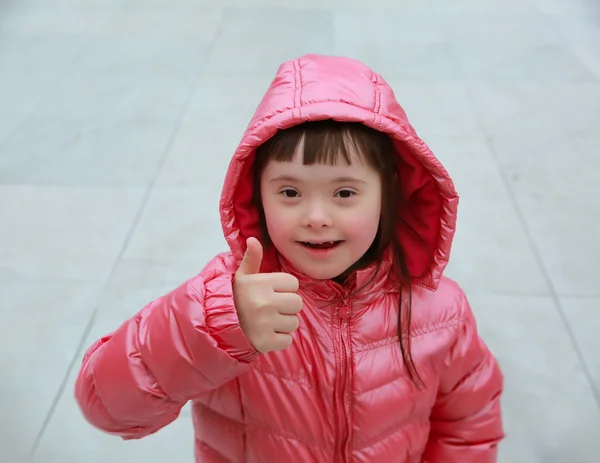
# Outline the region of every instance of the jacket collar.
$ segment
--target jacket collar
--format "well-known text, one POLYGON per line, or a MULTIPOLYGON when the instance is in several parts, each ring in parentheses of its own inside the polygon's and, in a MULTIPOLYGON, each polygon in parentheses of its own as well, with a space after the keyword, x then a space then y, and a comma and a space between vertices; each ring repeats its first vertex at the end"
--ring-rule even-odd
POLYGON ((300 291, 312 298, 329 304, 354 302, 367 303, 381 297, 381 293, 397 292, 395 273, 392 267, 392 253, 391 249, 385 252, 382 260, 379 264, 373 263, 366 267, 355 271, 349 276, 343 285, 333 280, 318 280, 310 277, 299 270, 278 252, 277 257, 281 271, 294 275, 299 281, 300 291))

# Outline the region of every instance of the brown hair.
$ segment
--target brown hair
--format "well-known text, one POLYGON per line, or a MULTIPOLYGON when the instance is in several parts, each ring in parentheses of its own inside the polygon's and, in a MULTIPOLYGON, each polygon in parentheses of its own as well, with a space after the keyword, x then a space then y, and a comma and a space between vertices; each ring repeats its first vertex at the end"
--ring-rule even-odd
POLYGON ((416 369, 411 353, 410 330, 412 301, 411 294, 411 282, 404 251, 398 237, 398 222, 402 220, 398 213, 400 203, 402 199, 398 182, 398 157, 392 139, 387 135, 356 122, 338 122, 331 120, 304 123, 278 132, 270 139, 257 149, 254 164, 254 177, 253 202, 259 213, 261 230, 264 244, 270 245, 260 193, 260 179, 266 165, 271 160, 286 162, 293 161, 299 143, 304 142, 303 165, 323 164, 334 165, 340 156, 349 164, 351 160, 351 153, 356 153, 380 174, 382 190, 381 218, 377 235, 371 246, 364 256, 343 275, 348 276, 353 271, 373 263, 378 264, 373 275, 357 292, 368 286, 379 273, 384 253, 391 248, 393 252, 393 269, 392 274, 398 281, 399 296, 398 301, 398 332, 400 348, 404 364, 411 380, 417 386, 424 384, 416 369))

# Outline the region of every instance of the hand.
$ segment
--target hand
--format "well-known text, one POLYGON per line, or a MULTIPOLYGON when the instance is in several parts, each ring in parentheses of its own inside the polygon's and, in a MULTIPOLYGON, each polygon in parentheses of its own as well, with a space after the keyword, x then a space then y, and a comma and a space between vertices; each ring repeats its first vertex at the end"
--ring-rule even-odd
POLYGON ((233 288, 234 302, 242 329, 250 342, 256 350, 262 353, 283 350, 290 346, 292 342, 291 333, 297 330, 299 323, 298 313, 302 310, 303 304, 301 296, 297 292, 300 285, 296 277, 286 273, 259 273, 263 255, 262 244, 255 238, 248 238, 247 243, 247 249, 239 268, 235 274, 233 288))

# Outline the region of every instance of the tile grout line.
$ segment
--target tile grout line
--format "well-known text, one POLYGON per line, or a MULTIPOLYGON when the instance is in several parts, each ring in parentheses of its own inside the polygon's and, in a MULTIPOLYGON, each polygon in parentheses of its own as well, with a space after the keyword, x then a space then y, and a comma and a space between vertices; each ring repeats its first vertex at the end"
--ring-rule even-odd
MULTIPOLYGON (((600 391, 596 385, 588 365, 564 310, 558 294, 544 262, 540 251, 532 235, 526 219, 519 205, 514 191, 510 185, 505 173, 501 169, 500 174, 502 178, 509 197, 527 240, 536 261, 544 279, 551 298, 562 322, 573 347, 578 358, 581 363, 584 374, 588 381, 596 401, 597 407, 600 407, 600 391)), ((498 166, 497 154, 491 142, 490 138, 486 135, 486 142, 491 151, 498 166)))
MULTIPOLYGON (((469 80, 465 74, 463 69, 463 78, 465 81, 465 88, 467 96, 481 134, 482 134, 486 144, 490 150, 495 166, 501 177, 510 201, 519 221, 529 246, 545 281, 546 287, 569 337, 576 355, 581 363, 584 374, 589 384, 596 402, 597 407, 600 407, 600 390, 595 383, 589 367, 584 357, 571 326, 561 304, 560 299, 548 272, 540 252, 534 240, 525 217, 519 205, 514 191, 506 175, 499 162, 498 154, 493 145, 491 137, 482 122, 482 118, 478 109, 467 81, 469 80)), ((461 69, 463 68, 462 61, 458 57, 455 52, 454 47, 450 48, 461 69)), ((436 14, 436 20, 444 33, 447 37, 448 32, 443 26, 436 14)), ((536 9, 541 15, 546 16, 543 12, 536 7, 536 9)), ((562 39, 566 42, 565 38, 562 39)))
POLYGON ((579 57, 575 50, 575 45, 571 39, 567 35, 559 26, 557 21, 555 18, 556 14, 547 13, 538 8, 540 13, 542 14, 558 33, 561 39, 563 44, 566 45, 569 52, 582 66, 584 68, 589 72, 592 77, 594 77, 593 82, 596 83, 600 82, 600 74, 579 57))
POLYGON ((74 56, 68 64, 54 76, 49 79, 49 82, 40 96, 30 106, 24 113, 22 117, 9 132, 1 142, 0 140, 0 149, 8 140, 12 138, 17 131, 24 123, 41 103, 51 94, 50 90, 58 82, 80 61, 83 56, 91 47, 96 39, 95 31, 89 39, 74 56))
POLYGON ((524 233, 530 249, 532 253, 544 280, 550 296, 554 303, 556 309, 566 331, 576 355, 581 363, 584 374, 589 384, 596 402, 597 407, 600 407, 600 390, 596 385, 588 365, 574 333, 562 306, 560 299, 544 262, 540 251, 535 242, 526 219, 518 203, 515 193, 505 172, 500 165, 498 154, 493 144, 492 139, 483 125, 481 116, 474 102, 472 94, 467 85, 467 94, 469 98, 472 109, 476 117, 479 128, 491 153, 494 160, 495 166, 500 175, 510 201, 524 233))
MULTIPOLYGON (((192 80, 189 93, 183 104, 179 115, 174 122, 172 130, 161 157, 158 162, 153 176, 145 192, 138 209, 135 214, 124 241, 104 283, 99 291, 98 298, 105 291, 117 267, 122 260, 127 249, 140 222, 143 213, 147 205, 172 146, 176 136, 179 131, 196 91, 199 80, 223 30, 228 15, 224 14, 221 23, 214 36, 206 48, 206 54, 201 64, 198 68, 196 76, 192 80)), ((71 373, 81 355, 80 353, 85 349, 85 342, 93 327, 99 308, 99 301, 94 308, 78 344, 75 352, 57 392, 37 434, 28 456, 28 460, 32 461, 57 407, 60 400, 65 390, 71 373)), ((228 9, 223 9, 225 14, 228 9)))
POLYGON ((489 136, 486 135, 486 142, 492 153, 506 189, 514 210, 517 216, 532 252, 544 279, 550 295, 555 305, 555 307, 571 341, 572 345, 581 364, 585 375, 590 385, 598 407, 600 407, 600 391, 596 385, 588 365, 564 310, 558 294, 547 269, 540 251, 535 242, 524 214, 519 205, 514 191, 510 185, 505 173, 499 166, 497 154, 489 136))

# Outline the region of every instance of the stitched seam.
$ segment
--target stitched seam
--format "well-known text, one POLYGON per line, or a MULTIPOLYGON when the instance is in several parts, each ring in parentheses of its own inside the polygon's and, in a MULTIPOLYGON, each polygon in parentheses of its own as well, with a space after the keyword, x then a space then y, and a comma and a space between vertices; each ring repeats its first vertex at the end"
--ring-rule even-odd
MULTIPOLYGON (((170 317, 174 322, 179 340, 184 350, 186 363, 209 384, 214 387, 217 385, 197 366, 196 360, 189 347, 185 336, 177 313, 174 309, 174 305, 169 302, 169 307, 170 317)), ((206 308, 206 298, 201 303, 193 286, 189 285, 188 287, 197 299, 194 302, 206 308)), ((207 322, 205 326, 207 334, 215 341, 207 322)), ((141 350, 139 347, 141 344, 138 338, 138 350, 143 361, 141 350)), ((154 373, 150 371, 149 367, 143 362, 145 367, 153 377, 154 373)), ((137 321, 139 333, 139 324, 142 318, 138 318, 137 321)), ((156 384, 160 387, 158 380, 156 384)), ((174 297, 171 293, 170 298, 174 297)), ((206 291, 204 291, 204 295, 206 296, 206 291)), ((222 350, 222 349, 219 345, 219 349, 222 350)), ((173 400, 170 396, 169 399, 173 400)))
POLYGON ((298 115, 301 119, 302 117, 302 107, 303 87, 302 70, 302 66, 300 60, 298 60, 298 75, 299 81, 298 110, 298 115))
MULTIPOLYGON (((142 351, 142 347, 143 343, 140 338, 140 323, 146 318, 140 314, 137 314, 134 319, 136 328, 135 331, 135 342, 136 340, 135 352, 129 356, 139 360, 139 366, 143 369, 150 380, 150 386, 155 390, 151 391, 143 391, 148 395, 173 402, 178 402, 178 401, 169 396, 159 382, 155 374, 145 360, 142 351)), ((175 322, 177 333, 181 340, 187 356, 188 361, 185 362, 198 372, 209 384, 213 384, 203 373, 196 369, 188 347, 184 340, 179 322, 173 311, 172 304, 169 303, 169 311, 175 322)))
POLYGON ((394 335, 365 345, 355 347, 355 352, 364 352, 384 347, 398 342, 398 335, 394 335))
POLYGON ((477 375, 487 367, 487 362, 483 358, 476 367, 476 368, 470 371, 469 374, 462 378, 454 387, 454 389, 456 389, 460 388, 466 383, 471 380, 472 380, 473 377, 477 375))
POLYGON ((381 93, 379 84, 379 80, 377 74, 373 73, 373 79, 375 86, 375 104, 373 110, 374 113, 379 114, 381 107, 381 93))
MULTIPOLYGON (((390 379, 383 384, 379 384, 371 388, 362 391, 356 394, 358 398, 359 397, 385 387, 391 383, 400 380, 406 380, 406 377, 401 375, 390 379)), ((433 332, 438 331, 447 327, 456 327, 459 323, 458 319, 455 321, 451 321, 442 323, 430 328, 435 328, 428 331, 420 333, 416 335, 411 335, 412 340, 413 338, 429 333, 433 332)), ((392 339, 392 342, 387 342, 383 344, 371 347, 361 350, 364 352, 387 346, 394 343, 398 343, 398 336, 393 336, 388 338, 384 341, 392 339)))
POLYGON ((307 389, 313 389, 310 383, 305 379, 301 379, 290 377, 284 377, 274 372, 267 371, 255 366, 252 371, 256 373, 271 377, 278 380, 285 382, 289 382, 298 385, 307 389))
MULTIPOLYGON (((240 379, 238 376, 235 380, 236 381, 237 397, 240 405, 240 411, 242 422, 246 422, 246 407, 244 403, 240 379)), ((247 432, 244 430, 242 437, 242 444, 243 454, 246 455, 248 450, 248 439, 247 432)))
POLYGON ((385 387, 394 382, 400 380, 404 380, 406 383, 406 377, 401 376, 397 376, 389 380, 384 383, 360 392, 355 395, 358 397, 360 397, 366 394, 368 394, 374 391, 385 387))
MULTIPOLYGON (((101 395, 99 390, 96 385, 96 380, 95 373, 92 369, 90 377, 93 395, 97 398, 96 402, 100 407, 113 422, 113 424, 124 424, 113 417, 113 416, 105 405, 103 401, 102 395, 101 395)), ((93 369, 93 364, 92 367, 93 369)))
POLYGON ((436 325, 431 325, 422 329, 414 331, 410 336, 412 338, 416 338, 421 336, 427 334, 447 328, 457 328, 461 322, 463 318, 458 317, 452 320, 446 321, 436 325))
MULTIPOLYGON (((353 436, 354 432, 354 427, 355 409, 353 405, 353 401, 352 396, 350 400, 348 416, 349 423, 348 430, 348 435, 349 437, 353 436)), ((349 382, 351 383, 350 386, 352 389, 352 378, 355 378, 356 373, 352 359, 354 358, 354 350, 351 342, 349 342, 348 347, 350 362, 348 362, 347 368, 351 369, 350 374, 349 382)), ((349 340, 352 338, 350 324, 348 323, 346 327, 349 340)), ((352 391, 350 391, 350 397, 352 395, 352 391)))
POLYGON ((198 443, 200 446, 204 447, 205 450, 209 450, 213 455, 218 457, 229 463, 229 461, 225 459, 225 458, 221 452, 212 446, 207 442, 196 437, 195 439, 198 443))
MULTIPOLYGON (((427 334, 446 328, 455 328, 461 323, 461 318, 456 318, 456 319, 429 326, 418 330, 412 331, 410 334, 410 339, 414 339, 427 334)), ((363 352, 387 346, 398 342, 399 336, 395 335, 384 339, 353 348, 357 352, 363 352)))
POLYGON ((294 435, 282 433, 282 429, 270 427, 267 423, 252 421, 254 422, 243 422, 227 416, 201 403, 200 406, 204 409, 204 413, 208 412, 223 420, 225 426, 237 427, 239 429, 245 432, 250 428, 259 429, 265 431, 270 434, 286 439, 293 440, 308 446, 322 449, 323 445, 318 443, 307 440, 294 435))
POLYGON ((377 75, 372 71, 371 79, 374 85, 374 105, 372 111, 374 113, 373 124, 376 124, 379 130, 381 129, 381 118, 379 113, 381 108, 381 92, 379 86, 379 80, 377 75))
MULTIPOLYGON (((220 420, 220 426, 226 429, 227 432, 235 432, 240 428, 244 428, 248 425, 244 422, 236 419, 211 408, 205 404, 201 402, 192 404, 194 409, 196 407, 201 409, 199 413, 202 414, 202 419, 205 421, 203 422, 220 420)), ((194 414, 194 411, 191 412, 194 414)))
MULTIPOLYGON (((296 72, 297 61, 293 61, 293 67, 294 73, 293 71, 294 83, 294 92, 293 97, 292 108, 293 108, 291 113, 292 121, 295 122, 295 116, 294 111, 296 107, 297 95, 298 84, 297 81, 297 70, 296 72)), ((274 114, 266 118, 262 121, 260 122, 263 122, 269 119, 275 115, 276 114, 274 114)), ((255 127, 258 127, 258 123, 257 126, 255 127)))
MULTIPOLYGON (((389 439, 396 434, 397 429, 398 430, 400 423, 395 424, 387 428, 382 432, 370 439, 363 445, 355 450, 361 452, 362 451, 367 448, 375 444, 379 444, 389 439)), ((401 427, 400 430, 404 432, 405 428, 414 427, 428 425, 428 422, 425 420, 420 420, 420 421, 408 423, 407 425, 401 427)))
MULTIPOLYGON (((105 411, 107 416, 112 420, 114 424, 122 426, 126 428, 125 430, 131 432, 136 432, 142 430, 152 429, 152 426, 131 425, 125 421, 116 419, 105 404, 100 390, 97 386, 97 382, 94 368, 100 354, 101 354, 100 348, 92 354, 90 361, 95 362, 87 367, 91 369, 91 383, 93 394, 97 399, 96 403, 105 411)), ((140 350, 138 345, 136 358, 141 359, 141 365, 149 379, 150 388, 155 388, 155 391, 144 390, 140 391, 145 395, 174 404, 178 402, 172 399, 163 391, 155 377, 142 360, 140 350)))
POLYGON ((265 425, 259 424, 254 427, 257 427, 266 430, 272 435, 282 439, 294 441, 309 447, 319 449, 321 450, 326 447, 322 444, 317 443, 308 441, 291 435, 286 435, 275 429, 265 425))

